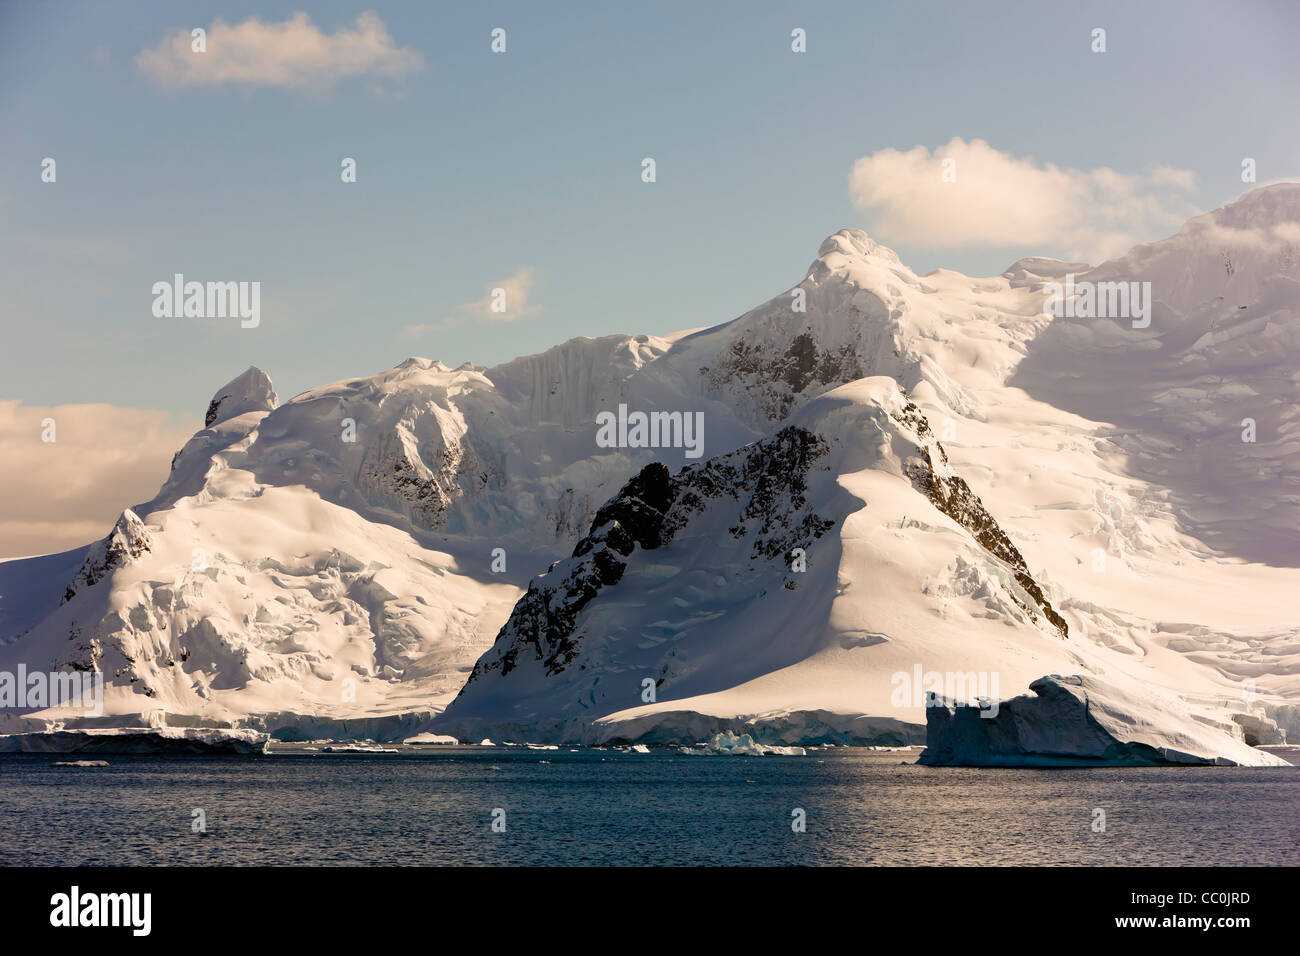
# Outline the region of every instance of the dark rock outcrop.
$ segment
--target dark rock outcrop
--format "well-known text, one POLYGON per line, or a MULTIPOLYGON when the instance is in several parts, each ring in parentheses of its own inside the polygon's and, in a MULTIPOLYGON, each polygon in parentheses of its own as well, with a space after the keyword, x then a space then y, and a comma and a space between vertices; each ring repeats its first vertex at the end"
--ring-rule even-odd
POLYGON ((91 546, 81 567, 66 589, 61 604, 66 604, 82 589, 93 586, 113 571, 138 559, 152 548, 152 541, 141 519, 128 508, 122 513, 109 536, 91 546))
POLYGON ((278 398, 268 376, 254 365, 246 370, 215 393, 205 413, 205 428, 210 428, 220 422, 251 411, 271 411, 278 407, 278 398))
POLYGON ((540 662, 548 676, 560 673, 578 657, 581 641, 576 632, 579 614, 605 589, 619 584, 635 549, 654 550, 667 545, 698 513, 728 499, 741 505, 729 533, 738 540, 752 535, 751 558, 770 561, 825 534, 834 523, 809 511, 805 495, 808 470, 828 450, 824 441, 807 430, 793 426, 735 452, 683 469, 675 477, 662 462, 650 463, 597 511, 590 533, 576 544, 571 558, 555 563, 544 577, 532 581, 498 635, 495 646, 477 662, 463 691, 494 670, 505 676, 528 657, 540 662))
MULTIPOLYGON (((970 532, 984 549, 1010 567, 1017 583, 1028 593, 1043 616, 1058 629, 1063 637, 1068 635, 1068 624, 1052 606, 1030 574, 1024 558, 964 479, 954 474, 942 474, 936 469, 929 450, 922 446, 919 457, 908 466, 908 475, 914 485, 942 512, 970 532)), ((909 402, 904 408, 903 421, 923 439, 933 443, 946 466, 947 456, 934 436, 927 422, 915 405, 909 402)), ((1033 609, 1024 607, 1032 619, 1037 619, 1033 609)))

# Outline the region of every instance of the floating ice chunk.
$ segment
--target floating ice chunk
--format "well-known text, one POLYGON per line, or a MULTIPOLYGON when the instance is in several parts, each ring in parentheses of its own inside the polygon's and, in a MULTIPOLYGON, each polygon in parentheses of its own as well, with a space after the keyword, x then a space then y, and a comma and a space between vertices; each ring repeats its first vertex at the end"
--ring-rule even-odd
POLYGON ((1285 766, 1283 759, 1247 745, 1240 727, 1226 720, 1217 723, 1192 710, 1186 702, 1147 685, 1119 684, 1084 675, 1049 675, 1030 683, 1032 693, 1001 702, 995 713, 941 699, 927 707, 927 747, 917 762, 930 766, 1156 766, 1160 765, 1285 766))
POLYGON ((406 745, 454 745, 459 742, 456 738, 452 736, 436 734, 428 732, 424 732, 404 739, 402 743, 406 745))
POLYGON ((738 735, 729 730, 714 735, 704 746, 702 751, 682 751, 685 752, 758 756, 765 755, 781 755, 800 756, 807 755, 804 747, 764 745, 757 742, 748 734, 738 735))

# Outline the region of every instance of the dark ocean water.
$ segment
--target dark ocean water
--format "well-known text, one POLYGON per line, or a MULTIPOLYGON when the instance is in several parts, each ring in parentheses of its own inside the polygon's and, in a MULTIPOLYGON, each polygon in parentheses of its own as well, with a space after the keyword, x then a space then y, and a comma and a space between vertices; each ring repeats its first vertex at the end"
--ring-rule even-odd
POLYGON ((953 769, 902 765, 917 755, 849 749, 812 751, 805 757, 746 757, 457 747, 368 755, 288 753, 266 757, 107 756, 107 768, 56 767, 53 762, 77 757, 46 755, 0 755, 0 865, 371 864, 857 865, 956 864, 1300 865, 1300 768, 953 769), (192 833, 192 810, 204 810, 207 835, 192 833), (505 833, 492 831, 493 810, 505 810, 505 833), (806 814, 806 832, 791 830, 796 807, 806 814), (1094 831, 1095 809, 1105 810, 1105 832, 1094 831))

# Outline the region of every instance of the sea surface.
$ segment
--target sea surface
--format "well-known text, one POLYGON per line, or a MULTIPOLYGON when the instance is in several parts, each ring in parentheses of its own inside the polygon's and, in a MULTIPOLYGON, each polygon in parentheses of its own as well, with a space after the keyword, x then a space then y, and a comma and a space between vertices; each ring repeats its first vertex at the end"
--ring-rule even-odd
POLYGON ((883 752, 852 748, 810 750, 807 756, 710 756, 589 750, 425 746, 387 754, 331 754, 299 748, 263 757, 107 756, 108 767, 54 766, 76 755, 0 755, 0 864, 9 865, 498 865, 1008 865, 1300 865, 1300 768, 967 769, 917 767, 916 752, 883 752), (193 832, 199 809, 207 832, 193 832))

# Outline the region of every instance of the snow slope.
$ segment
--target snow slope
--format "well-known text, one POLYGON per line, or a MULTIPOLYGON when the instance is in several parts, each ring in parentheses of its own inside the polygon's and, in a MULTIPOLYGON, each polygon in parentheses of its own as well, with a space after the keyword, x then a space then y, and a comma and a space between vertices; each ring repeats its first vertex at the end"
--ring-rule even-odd
MULTIPOLYGON (((252 368, 219 390, 155 499, 129 508, 107 538, 82 553, 0 564, 0 666, 97 667, 110 683, 107 721, 148 713, 166 723, 299 730, 379 727, 408 736, 416 724, 497 739, 700 740, 731 730, 770 744, 919 741, 927 715, 914 694, 898 701, 894 677, 914 670, 996 675, 1003 697, 1050 673, 1150 682, 1215 722, 1264 708, 1293 723, 1300 686, 1300 635, 1286 598, 1297 586, 1295 432, 1300 185, 1260 188, 1165 239, 1098 267, 1024 259, 999 277, 974 279, 942 269, 921 278, 859 229, 833 234, 794 288, 731 322, 676 335, 581 338, 491 369, 411 358, 385 373, 326 385, 280 404, 267 376, 252 368), (1152 325, 1045 317, 1043 284, 1066 275, 1152 282, 1152 325), (703 458, 688 459, 681 448, 601 448, 594 419, 617 406, 704 415, 703 458), (625 546, 633 480, 658 486, 656 534, 625 546), (1258 442, 1240 442, 1243 417, 1257 420, 1258 442), (804 548, 807 571, 794 571, 793 548, 804 548)), ((13 729, 77 718, 48 713, 13 729)))
POLYGON ((1150 282, 1155 304, 1149 329, 1105 319, 1058 319, 1036 339, 1011 381, 1034 397, 1087 418, 1116 425, 1113 437, 1130 474, 1161 487, 1177 507, 1179 528, 1228 555, 1277 566, 1300 567, 1300 410, 1295 402, 1300 365, 1300 186, 1282 184, 1255 190, 1224 209, 1190 220, 1176 237, 1136 247, 1126 256, 1080 274, 1088 282, 1135 278, 1150 282), (1241 440, 1246 419, 1254 421, 1257 441, 1241 440))

